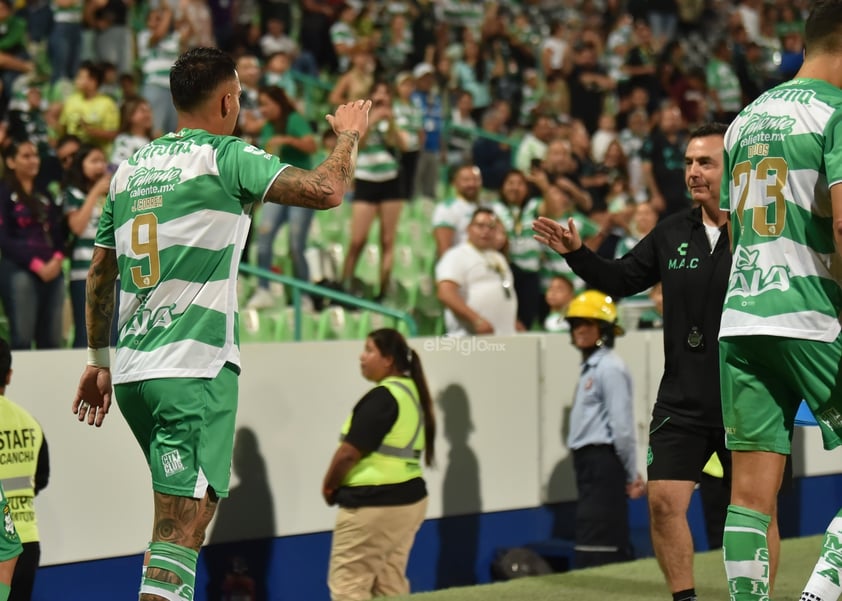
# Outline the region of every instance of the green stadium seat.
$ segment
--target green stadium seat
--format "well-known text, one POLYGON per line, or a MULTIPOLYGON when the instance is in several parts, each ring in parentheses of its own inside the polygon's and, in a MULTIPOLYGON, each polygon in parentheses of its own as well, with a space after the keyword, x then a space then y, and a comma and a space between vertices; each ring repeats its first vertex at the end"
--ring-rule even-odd
POLYGON ((419 336, 438 336, 443 335, 445 331, 443 313, 428 313, 418 312, 413 314, 417 324, 419 336))
POLYGON ((374 243, 369 243, 363 249, 356 266, 355 275, 364 285, 363 295, 369 298, 373 298, 379 293, 380 279, 380 248, 378 244, 374 243))
POLYGON ((409 328, 406 322, 402 320, 397 322, 396 328, 405 338, 409 338, 410 336, 409 328))
POLYGON ((421 270, 421 263, 412 246, 405 244, 397 244, 394 250, 392 272, 392 279, 417 279, 421 270))
POLYGON ((431 222, 427 219, 410 218, 399 223, 396 239, 397 243, 407 245, 417 249, 421 245, 426 244, 428 240, 432 238, 432 231, 431 222))
MULTIPOLYGON (((317 340, 318 329, 320 316, 319 314, 306 311, 301 311, 301 341, 310 341, 317 340)), ((278 329, 278 336, 279 340, 283 335, 283 340, 295 340, 294 333, 294 327, 295 323, 294 319, 294 309, 288 306, 282 313, 282 318, 285 322, 282 327, 278 329)))
POLYGON ((433 214, 435 207, 435 201, 421 197, 410 203, 408 207, 409 213, 414 219, 424 221, 429 224, 431 223, 433 214))
POLYGON ((332 243, 328 246, 327 251, 331 264, 336 270, 336 280, 340 279, 342 275, 342 271, 345 260, 345 247, 339 243, 332 243))
POLYGON ((321 313, 317 328, 316 339, 321 341, 328 340, 344 340, 357 338, 359 318, 352 311, 346 311, 343 307, 337 306, 330 306, 321 313))
POLYGON ((242 309, 239 315, 240 327, 240 343, 261 342, 271 342, 276 340, 276 330, 278 322, 278 314, 265 311, 260 311, 252 309, 242 309))
POLYGON ((364 339, 371 331, 383 328, 395 328, 398 320, 380 313, 372 311, 363 311, 360 313, 358 333, 357 338, 364 339))
POLYGON ((421 273, 418 279, 418 294, 415 306, 416 311, 422 313, 429 315, 436 315, 441 313, 442 307, 440 302, 437 297, 437 289, 432 275, 425 273, 421 273))
POLYGON ((400 310, 410 312, 417 306, 420 287, 417 278, 406 278, 401 277, 392 279, 388 296, 389 305, 400 310))
POLYGON ((317 245, 325 246, 332 243, 347 244, 350 231, 350 214, 338 207, 335 209, 317 212, 311 226, 311 230, 309 240, 313 245, 317 245))

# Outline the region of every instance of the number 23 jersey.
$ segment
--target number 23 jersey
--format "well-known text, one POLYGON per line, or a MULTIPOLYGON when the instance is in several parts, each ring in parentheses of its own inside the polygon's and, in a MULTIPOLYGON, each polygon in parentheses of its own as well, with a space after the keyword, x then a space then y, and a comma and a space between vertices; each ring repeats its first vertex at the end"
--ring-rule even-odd
POLYGON ((839 314, 842 309, 842 289, 833 274, 837 260, 833 234, 830 188, 842 181, 842 91, 821 80, 795 79, 767 91, 741 112, 728 129, 725 138, 724 172, 720 197, 721 209, 730 211, 733 242, 733 258, 719 336, 767 335, 825 341, 835 340, 840 331, 839 314))

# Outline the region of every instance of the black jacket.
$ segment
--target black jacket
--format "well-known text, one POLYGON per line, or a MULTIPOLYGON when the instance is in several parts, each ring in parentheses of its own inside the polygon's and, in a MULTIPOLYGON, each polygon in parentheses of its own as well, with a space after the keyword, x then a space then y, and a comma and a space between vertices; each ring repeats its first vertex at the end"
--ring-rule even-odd
POLYGON ((713 254, 701 218, 701 207, 695 207, 667 217, 623 257, 615 260, 604 259, 583 246, 565 257, 573 271, 591 286, 618 298, 638 293, 662 281, 664 312, 663 320, 665 366, 653 413, 657 417, 669 417, 678 423, 722 426, 719 368, 718 337, 723 303, 728 283, 731 260, 726 227, 721 228, 721 233, 713 254), (687 343, 688 334, 694 325, 703 333, 704 347, 692 350, 687 343))

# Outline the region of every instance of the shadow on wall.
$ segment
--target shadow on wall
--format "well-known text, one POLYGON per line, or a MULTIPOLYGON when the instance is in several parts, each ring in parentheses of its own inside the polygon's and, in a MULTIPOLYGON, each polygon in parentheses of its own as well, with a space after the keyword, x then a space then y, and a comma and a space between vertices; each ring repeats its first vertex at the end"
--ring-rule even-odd
POLYGON ((258 440, 253 430, 241 427, 236 433, 233 454, 233 472, 239 477, 239 484, 230 490, 229 497, 221 501, 218 507, 216 519, 209 537, 209 546, 201 551, 208 573, 207 601, 219 601, 223 599, 268 600, 269 569, 273 542, 276 530, 272 496, 268 481, 265 461, 259 450, 258 440))
POLYGON ((480 493, 479 470, 477 456, 467 443, 473 427, 470 412, 470 403, 464 388, 458 385, 449 385, 439 396, 437 400, 441 427, 450 446, 443 482, 443 516, 437 523, 440 548, 438 558, 436 588, 470 585, 477 583, 476 568, 478 554, 480 513, 482 509, 480 493))
MULTIPOLYGON (((546 485, 545 498, 552 516, 552 528, 548 538, 573 540, 575 532, 575 503, 560 503, 559 500, 564 498, 577 497, 577 494, 571 495, 571 490, 575 492, 575 477, 572 454, 568 454, 556 464, 546 485)), ((560 445, 565 446, 569 431, 569 424, 572 407, 564 407, 562 413, 560 439, 560 445)))

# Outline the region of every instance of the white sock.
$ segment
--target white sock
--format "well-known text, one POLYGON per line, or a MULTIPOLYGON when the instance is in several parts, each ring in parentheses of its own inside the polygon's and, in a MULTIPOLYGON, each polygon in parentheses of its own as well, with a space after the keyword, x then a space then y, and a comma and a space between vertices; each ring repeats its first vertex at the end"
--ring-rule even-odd
POLYGON ((842 566, 842 509, 830 523, 824 537, 822 552, 804 589, 800 601, 837 601, 842 593, 842 569, 836 566, 842 566))

